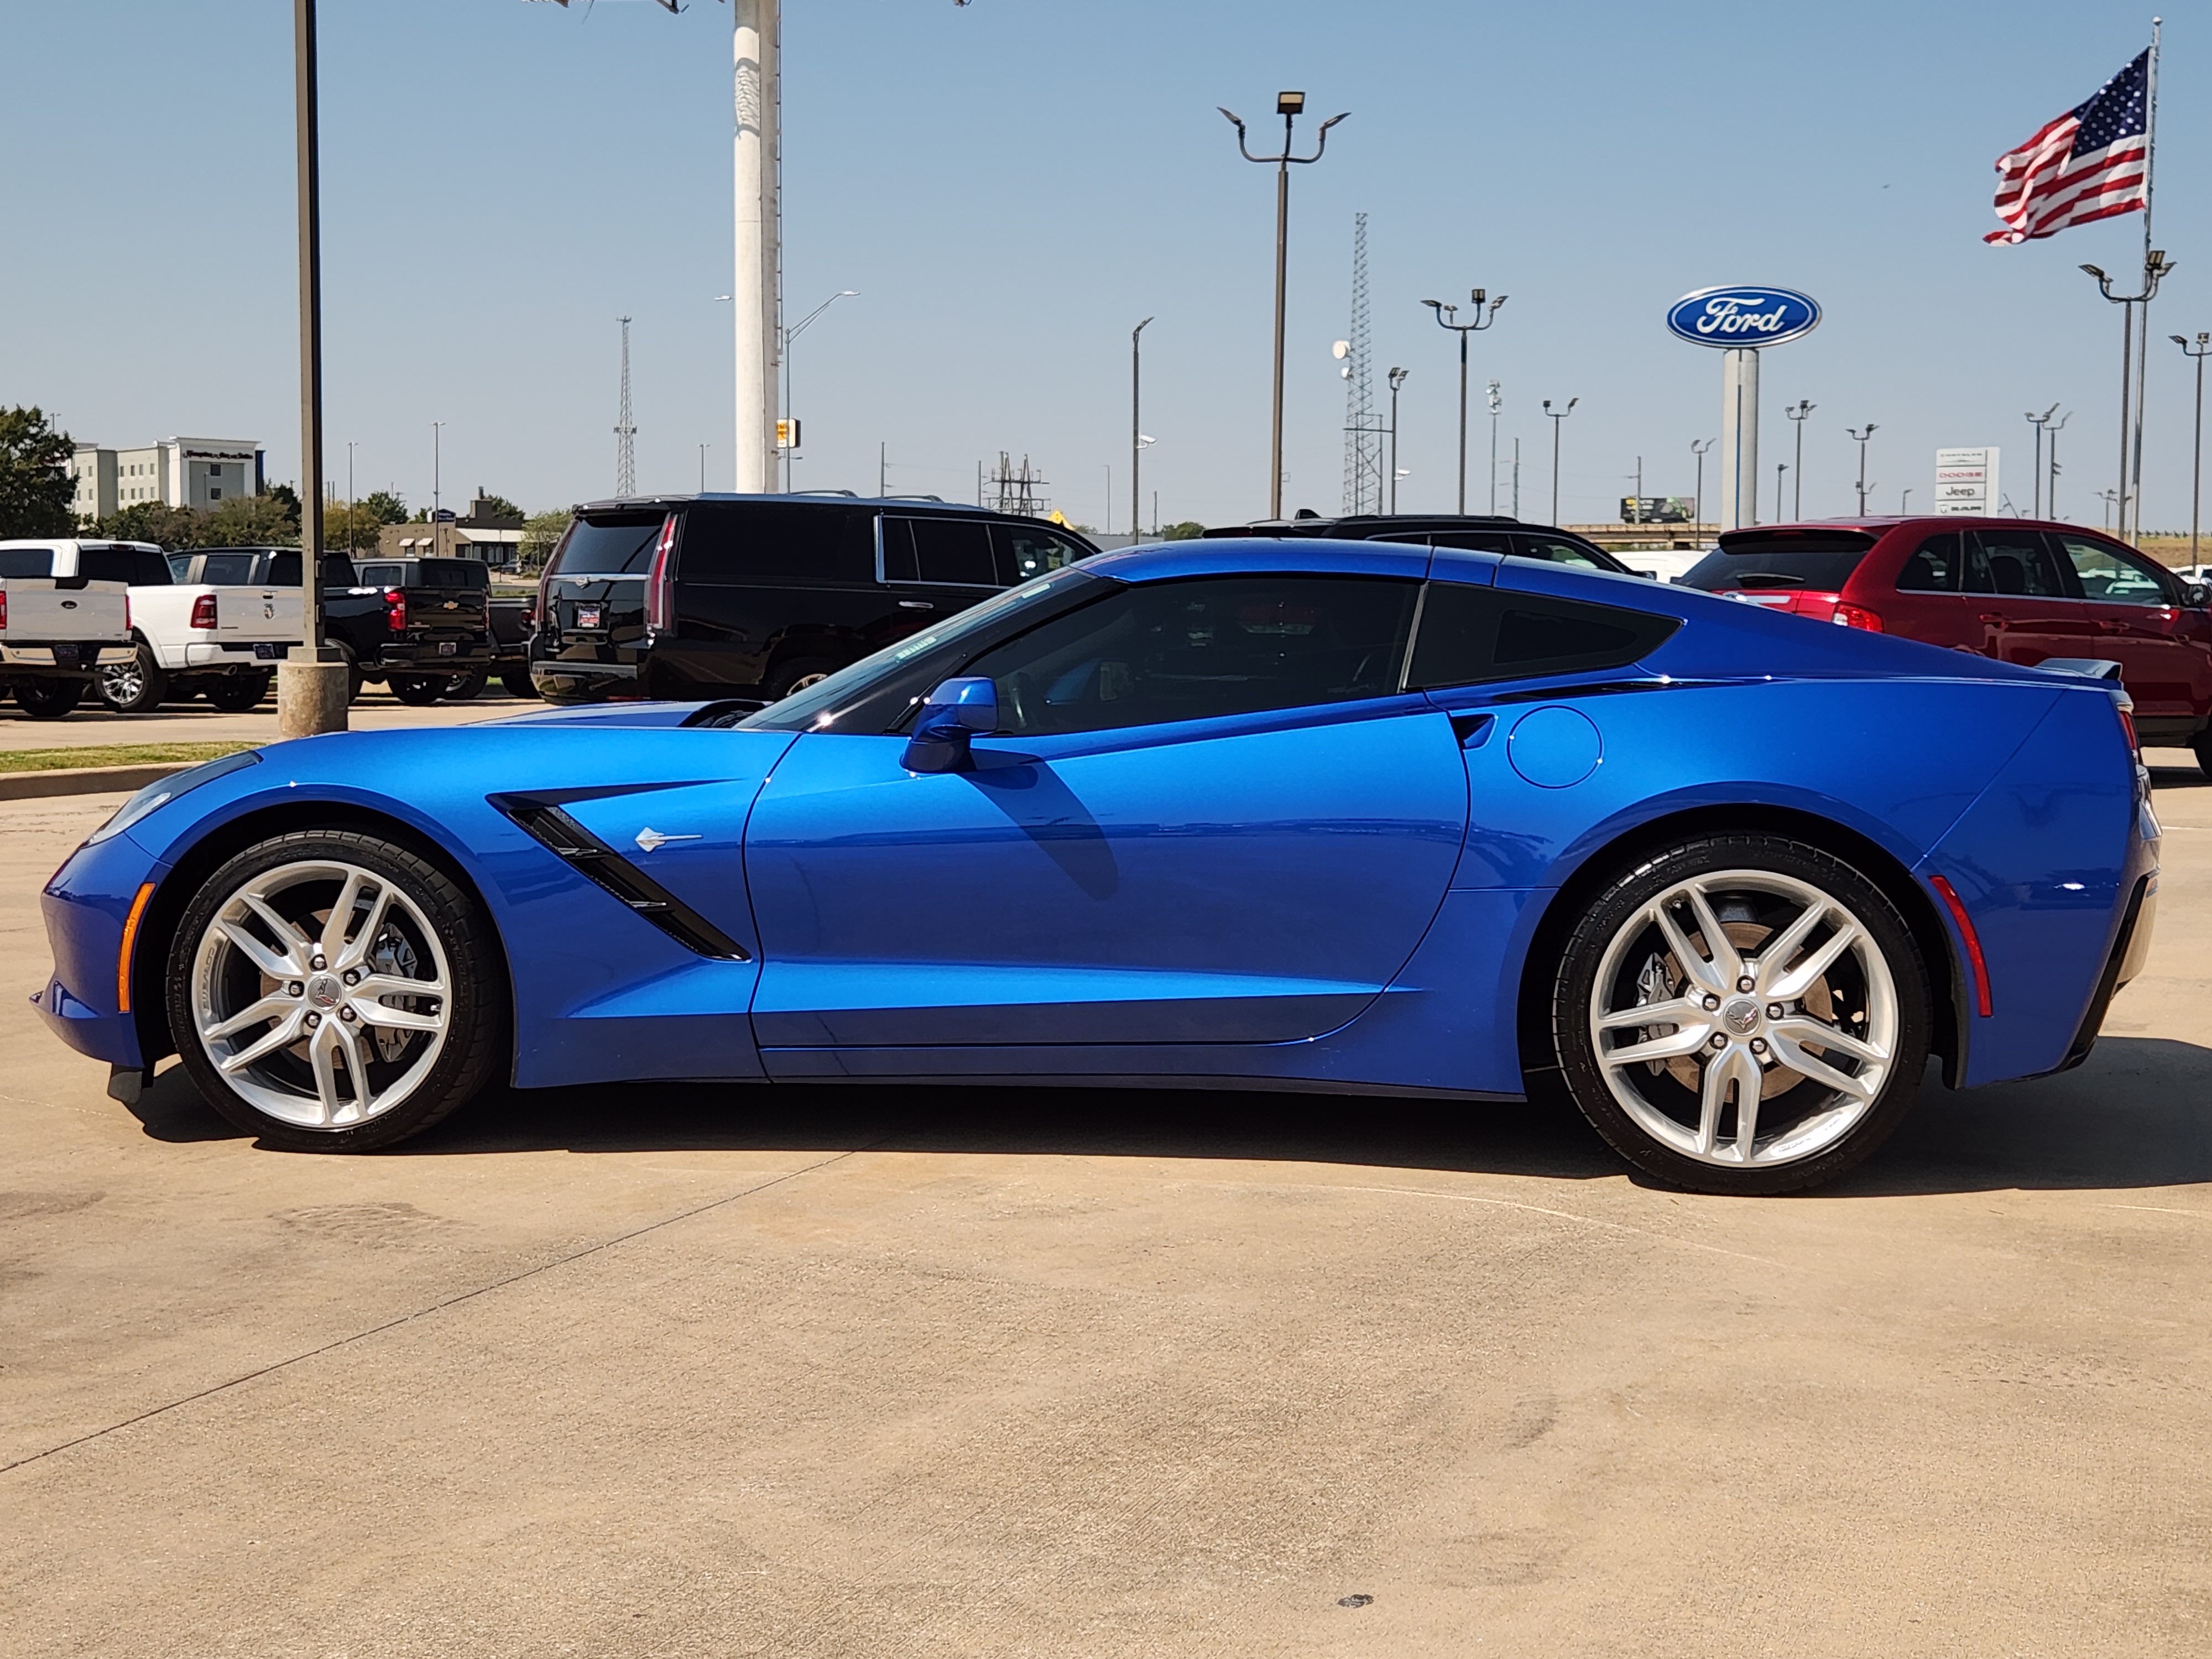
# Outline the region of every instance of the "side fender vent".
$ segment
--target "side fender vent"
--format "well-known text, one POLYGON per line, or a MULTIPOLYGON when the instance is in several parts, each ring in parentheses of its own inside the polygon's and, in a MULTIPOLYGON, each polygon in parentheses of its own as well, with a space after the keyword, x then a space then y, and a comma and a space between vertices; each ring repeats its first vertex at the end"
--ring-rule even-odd
POLYGON ((551 803, 524 795, 494 795, 489 802, 546 848, 633 912, 696 954, 712 959, 745 961, 751 957, 746 950, 551 803))

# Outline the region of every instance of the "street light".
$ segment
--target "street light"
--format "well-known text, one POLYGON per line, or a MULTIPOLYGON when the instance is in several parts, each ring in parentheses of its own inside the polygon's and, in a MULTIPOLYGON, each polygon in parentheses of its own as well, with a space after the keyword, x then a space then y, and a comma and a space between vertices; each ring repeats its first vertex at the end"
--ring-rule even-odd
POLYGON ((1554 411, 1550 399, 1543 400, 1542 408, 1554 424, 1554 447, 1553 475, 1551 524, 1556 527, 1559 522, 1559 503, 1561 424, 1571 413, 1578 400, 1578 397, 1569 399, 1564 409, 1554 411))
POLYGON ((2072 410, 2049 426, 2048 486, 2045 494, 2045 508, 2050 518, 2055 520, 2059 518, 2056 504, 2056 484, 2062 470, 2057 459, 2058 434, 2071 418, 2072 410))
POLYGON ((1392 367, 1386 372, 1390 397, 1390 475, 1388 512, 1395 515, 1397 510, 1397 482, 1401 473, 1398 465, 1398 441, 1399 392, 1410 371, 1401 367, 1392 367))
POLYGON ((1132 408, 1131 526, 1133 544, 1141 519, 1141 500, 1139 475, 1140 453, 1146 441, 1141 432, 1140 414, 1140 334, 1154 318, 1148 316, 1132 329, 1132 408))
POLYGON ((1875 423, 1869 422, 1863 433, 1846 427, 1847 434, 1860 446, 1858 483, 1856 488, 1858 498, 1858 514, 1863 517, 1867 512, 1866 502, 1869 487, 1866 477, 1867 443, 1876 428, 1875 423))
POLYGON ((792 402, 792 344, 805 328, 842 297, 857 297, 858 290, 841 290, 826 300, 783 332, 781 345, 784 390, 783 405, 786 422, 791 422, 788 434, 790 441, 782 446, 785 493, 789 493, 792 486, 792 467, 795 456, 799 430, 792 402))
MULTIPOLYGON (((1802 399, 1796 406, 1785 405, 1784 412, 1791 422, 1795 429, 1795 454, 1793 462, 1796 481, 1792 513, 1793 519, 1802 521, 1802 438, 1805 421, 1817 406, 1802 399)), ((1780 503, 1778 497, 1777 517, 1781 518, 1780 503)))
POLYGON ((2035 428, 2035 470, 2033 482, 2032 517, 2039 520, 2043 517, 2043 446, 2045 428, 2057 410, 2058 404, 2055 403, 2039 416, 2032 411, 2026 412, 2025 417, 2035 428))
POLYGON ((1715 443, 1715 440, 1693 441, 1691 446, 1696 463, 1696 483, 1692 514, 1693 523, 1702 526, 1702 471, 1704 457, 1715 443))
MULTIPOLYGON (((1439 324, 1458 334, 1459 355, 1458 513, 1466 514, 1466 457, 1467 452, 1468 334, 1488 328, 1508 296, 1502 295, 1486 303, 1486 290, 1478 288, 1470 291, 1474 319, 1466 325, 1455 323, 1456 307, 1431 299, 1421 302, 1433 310, 1439 324)), ((1493 493, 1495 456, 1493 448, 1493 493)))
POLYGON ((1783 520, 1783 501, 1784 476, 1790 469, 1790 464, 1778 462, 1776 466, 1777 475, 1777 496, 1775 515, 1778 523, 1783 520))
POLYGON ((1501 383, 1492 379, 1486 385, 1486 398, 1491 421, 1490 459, 1488 511, 1495 517, 1497 510, 1498 452, 1498 420, 1502 404, 1501 383))
POLYGON ((1342 112, 1325 121, 1318 130, 1315 152, 1307 157, 1292 155, 1293 123, 1304 108, 1304 93, 1298 91, 1279 92, 1276 112, 1285 119, 1285 137, 1281 153, 1273 157, 1253 155, 1247 144, 1245 123, 1225 107, 1217 106, 1237 129, 1240 152, 1248 161, 1278 167, 1274 301, 1273 371, 1270 457, 1269 518, 1278 520, 1282 517, 1283 431, 1288 194, 1288 166, 1316 163, 1324 154, 1328 131, 1348 115, 1342 112))
POLYGON ((2193 568, 2199 564, 2199 535, 2203 443, 2204 357, 2212 351, 2212 331, 2199 331, 2193 345, 2180 334, 2169 337, 2196 363, 2195 425, 2193 447, 2191 563, 2193 568))
POLYGON ((2097 282, 2104 298, 2124 307, 2124 327, 2120 411, 2120 473, 2118 495, 2118 533, 2122 540, 2129 539, 2131 507, 2135 514, 2139 535, 2142 414, 2142 383, 2147 374, 2148 307, 2163 277, 2178 267, 2167 262, 2163 251, 2146 248, 2142 292, 2134 295, 2114 294, 2112 279, 2098 266, 2084 263, 2080 268, 2097 282), (2143 356, 2136 368, 2133 335, 2136 305, 2143 307, 2143 356), (2130 392, 2134 397, 2131 441, 2130 392))

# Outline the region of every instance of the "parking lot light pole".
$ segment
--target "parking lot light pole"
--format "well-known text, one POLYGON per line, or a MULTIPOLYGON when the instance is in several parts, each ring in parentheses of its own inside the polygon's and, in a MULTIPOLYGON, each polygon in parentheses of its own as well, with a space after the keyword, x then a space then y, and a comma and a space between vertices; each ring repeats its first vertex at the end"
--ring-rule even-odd
POLYGON ((1551 399, 1543 400, 1542 406, 1545 413, 1552 419, 1554 428, 1554 447, 1552 488, 1551 524, 1556 527, 1559 522, 1560 443, 1561 423, 1569 416, 1578 400, 1578 397, 1569 399, 1565 408, 1555 411, 1551 399))
POLYGON ((782 482, 786 494, 793 488, 792 471, 799 429, 793 404, 792 376, 793 343, 803 331, 842 297, 858 297, 858 290, 842 290, 831 295, 781 335, 781 350, 783 392, 782 404, 784 417, 792 423, 787 430, 791 441, 782 441, 780 436, 778 446, 781 453, 782 482))
POLYGON ((1133 545, 1141 520, 1140 458, 1145 441, 1141 430, 1140 405, 1140 337, 1142 331, 1155 318, 1148 316, 1132 329, 1132 422, 1131 507, 1130 520, 1133 545))
MULTIPOLYGON (((2142 391, 2148 362, 2138 362, 2134 336, 2136 307, 2142 307, 2144 343, 2147 346, 2148 307, 2164 277, 2177 267, 2167 261, 2163 251, 2146 247, 2142 291, 2135 295, 2115 294, 2111 276, 2095 264, 2083 264, 2080 268, 2098 283, 2102 296, 2123 307, 2123 336, 2120 438, 2117 533, 2124 542, 2140 533, 2140 485, 2142 465, 2142 391)), ((2146 242, 2149 233, 2146 207, 2146 242)))
POLYGON ((1713 446, 1717 440, 1692 441, 1691 447, 1696 464, 1696 481, 1692 510, 1692 522, 1700 525, 1704 522, 1702 516, 1702 471, 1705 455, 1713 446))
POLYGON ((1488 328, 1508 296, 1502 295, 1488 301, 1486 289, 1477 288, 1470 290, 1474 320, 1464 325, 1455 322, 1456 307, 1434 300, 1425 300, 1421 303, 1432 309, 1439 324, 1458 334, 1459 372, 1459 408, 1457 513, 1463 514, 1467 512, 1466 495, 1468 370, 1468 335, 1488 328))
POLYGON ((2204 358, 2212 352, 2212 331, 2199 331, 2193 344, 2185 337, 2178 334, 2169 337, 2196 364, 2196 375, 2192 477, 2192 501, 2190 562, 2192 568, 2200 563, 2199 540, 2203 447, 2204 358))
POLYGON ((1328 131, 1347 116, 1348 111, 1328 118, 1317 131, 1316 152, 1305 157, 1292 154, 1294 119, 1304 112, 1305 94, 1301 91, 1279 92, 1276 111, 1285 120, 1285 137, 1281 152, 1274 157, 1254 155, 1248 148, 1245 123, 1231 111, 1218 106, 1237 129, 1240 152, 1248 161, 1278 167, 1276 245, 1275 249, 1273 362, 1270 455, 1269 518, 1282 518, 1284 389, 1285 386, 1287 229, 1289 166, 1311 164, 1322 158, 1328 131))
POLYGON ((2057 459, 2058 435, 2070 419, 2073 411, 2069 411, 2047 428, 2049 438, 2049 452, 2047 462, 2047 487, 2045 490, 2045 509, 2051 520, 2058 520, 2056 501, 2056 484, 2062 470, 2057 459))
POLYGON ((2051 421, 2059 405, 2055 404, 2039 416, 2032 411, 2026 412, 2025 417, 2035 428, 2034 449, 2035 466, 2033 485, 2033 499, 2032 517, 2039 520, 2043 517, 2043 447, 2045 424, 2051 421))
POLYGON ((1486 385, 1486 399, 1491 422, 1488 512, 1494 516, 1497 512, 1499 418, 1502 407, 1502 384, 1492 379, 1486 385))
MULTIPOLYGON (((1791 422, 1795 429, 1795 451, 1793 468, 1796 476, 1792 512, 1793 520, 1802 520, 1802 438, 1805 421, 1817 406, 1802 399, 1796 406, 1785 405, 1784 412, 1791 422)), ((1778 497, 1777 517, 1781 517, 1780 501, 1778 497)))
POLYGON ((1860 447, 1858 480, 1856 487, 1859 514, 1863 518, 1867 510, 1866 503, 1869 488, 1866 477, 1867 444, 1876 428, 1875 424, 1869 422, 1863 432, 1846 428, 1847 434, 1860 447))
POLYGON ((278 669, 279 733, 287 738, 346 730, 349 678, 340 652, 323 642, 320 580, 324 525, 319 270, 319 209, 315 0, 295 0, 296 180, 300 286, 301 639, 278 669))
POLYGON ((1410 371, 1401 367, 1391 367, 1386 374, 1390 395, 1390 475, 1387 511, 1395 515, 1397 510, 1399 404, 1399 393, 1410 371))

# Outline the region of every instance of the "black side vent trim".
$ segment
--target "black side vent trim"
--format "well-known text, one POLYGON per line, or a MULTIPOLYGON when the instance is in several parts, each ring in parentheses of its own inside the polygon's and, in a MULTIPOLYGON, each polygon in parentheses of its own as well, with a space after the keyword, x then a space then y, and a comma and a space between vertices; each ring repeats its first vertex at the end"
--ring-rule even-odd
POLYGON ((712 959, 747 962, 750 953, 549 801, 524 795, 494 795, 489 802, 532 836, 626 907, 694 953, 712 959))

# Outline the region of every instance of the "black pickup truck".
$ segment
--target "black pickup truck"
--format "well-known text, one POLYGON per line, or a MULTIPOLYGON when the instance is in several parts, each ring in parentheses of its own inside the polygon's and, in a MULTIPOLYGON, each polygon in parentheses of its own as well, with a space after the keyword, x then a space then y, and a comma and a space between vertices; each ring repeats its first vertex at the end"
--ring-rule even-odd
POLYGON ((400 702, 421 705, 444 696, 464 700, 481 691, 495 663, 489 620, 489 569, 474 560, 445 557, 350 561, 342 555, 325 554, 322 569, 325 640, 347 653, 355 696, 364 681, 383 680, 400 702))

